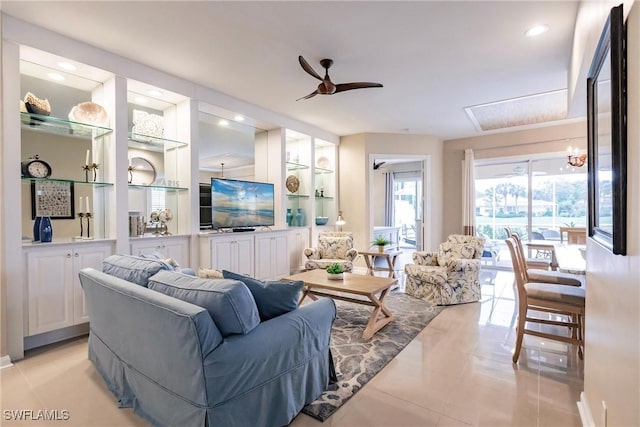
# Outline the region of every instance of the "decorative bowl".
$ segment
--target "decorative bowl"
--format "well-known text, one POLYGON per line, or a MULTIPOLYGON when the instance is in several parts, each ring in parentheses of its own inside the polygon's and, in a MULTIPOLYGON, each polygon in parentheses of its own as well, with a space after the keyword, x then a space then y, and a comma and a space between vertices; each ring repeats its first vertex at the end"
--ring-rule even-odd
POLYGON ((328 222, 329 217, 319 217, 321 216, 317 217, 316 216, 315 221, 316 225, 326 225, 328 222))
POLYGON ((71 121, 104 127, 108 126, 109 121, 108 116, 104 108, 98 104, 91 102, 82 102, 72 108, 68 116, 71 121))

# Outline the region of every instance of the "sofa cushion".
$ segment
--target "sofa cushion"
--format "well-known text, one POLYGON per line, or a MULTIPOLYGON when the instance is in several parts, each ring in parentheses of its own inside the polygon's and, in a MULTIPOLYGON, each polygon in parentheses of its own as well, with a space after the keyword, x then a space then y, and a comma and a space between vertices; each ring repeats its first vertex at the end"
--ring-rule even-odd
POLYGON ((110 275, 142 286, 147 288, 148 279, 160 271, 165 270, 172 271, 173 267, 162 260, 146 258, 128 255, 113 255, 103 259, 103 272, 110 275))
POLYGON ((199 306, 205 308, 224 337, 235 334, 246 334, 255 328, 260 322, 258 311, 253 296, 247 287, 241 282, 236 280, 214 279, 205 279, 168 271, 162 271, 149 279, 148 288, 199 306))
POLYGON ((453 258, 457 259, 461 258, 466 259, 474 259, 475 251, 475 247, 470 244, 463 244, 451 242, 445 242, 440 244, 439 251, 437 256, 438 266, 445 266, 449 260, 453 258))
POLYGON ((302 289, 305 284, 301 281, 264 281, 240 274, 223 270, 223 277, 227 279, 233 279, 242 281, 250 290, 255 300, 261 320, 268 320, 294 310, 298 307, 298 300, 302 289))

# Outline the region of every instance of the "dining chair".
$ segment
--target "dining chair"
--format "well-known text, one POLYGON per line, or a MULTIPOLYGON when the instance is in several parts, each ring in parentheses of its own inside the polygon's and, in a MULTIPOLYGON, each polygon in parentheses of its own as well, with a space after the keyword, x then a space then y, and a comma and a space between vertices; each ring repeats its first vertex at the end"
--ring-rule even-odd
POLYGON ((525 272, 527 282, 539 282, 555 284, 559 284, 573 286, 582 286, 583 282, 575 275, 558 271, 548 271, 548 264, 543 264, 544 268, 537 268, 537 264, 528 260, 525 256, 524 248, 518 233, 512 233, 510 237, 514 239, 516 246, 521 258, 525 260, 525 272))
POLYGON ((583 359, 585 300, 585 287, 580 287, 527 281, 526 268, 525 262, 518 249, 517 244, 512 236, 506 240, 511 256, 516 281, 517 307, 516 341, 512 361, 517 364, 525 334, 547 339, 559 341, 578 346, 578 356, 583 359), (531 324, 538 324, 546 326, 561 327, 560 333, 553 333, 554 328, 549 328, 544 331, 531 328, 531 324), (534 317, 535 312, 548 313, 547 317, 534 317), (565 327, 569 328, 569 335, 563 334, 565 327))

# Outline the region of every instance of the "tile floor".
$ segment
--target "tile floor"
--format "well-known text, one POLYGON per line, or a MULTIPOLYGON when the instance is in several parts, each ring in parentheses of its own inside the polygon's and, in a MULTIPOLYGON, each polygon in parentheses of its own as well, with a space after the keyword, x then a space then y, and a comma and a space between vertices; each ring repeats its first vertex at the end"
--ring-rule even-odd
MULTIPOLYGON (((581 425, 576 405, 583 387, 583 362, 563 344, 527 340, 518 367, 511 363, 514 334, 511 325, 514 310, 513 273, 485 269, 482 273, 483 297, 482 302, 448 307, 425 328, 403 351, 357 394, 324 423, 302 414, 293 420, 290 426, 477 426, 549 426, 568 427, 581 425)), ((116 402, 87 358, 86 336, 28 352, 25 359, 0 372, 1 425, 146 426, 130 409, 119 409, 116 402), (35 422, 17 422, 8 420, 6 411, 17 409, 68 411, 69 421, 35 422)))

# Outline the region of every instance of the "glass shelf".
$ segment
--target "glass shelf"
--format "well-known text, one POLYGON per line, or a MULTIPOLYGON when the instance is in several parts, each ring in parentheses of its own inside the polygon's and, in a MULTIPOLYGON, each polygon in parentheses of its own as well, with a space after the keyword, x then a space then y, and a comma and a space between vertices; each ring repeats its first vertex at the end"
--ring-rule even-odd
POLYGON ((314 199, 317 201, 321 201, 326 199, 327 200, 333 200, 334 198, 335 197, 325 196, 322 197, 319 196, 314 199))
POLYGON ((311 197, 309 195, 305 195, 291 194, 287 194, 287 197, 291 199, 307 198, 311 197))
POLYGON ((85 139, 98 138, 102 137, 112 132, 112 129, 104 127, 87 124, 71 121, 49 116, 21 112, 22 128, 34 131, 68 136, 85 139))
POLYGON ((288 171, 299 170, 308 169, 311 167, 308 165, 306 165, 298 163, 286 162, 286 168, 288 171))
POLYGON ((128 138, 128 146, 131 148, 135 148, 157 152, 161 152, 187 146, 187 143, 169 139, 161 138, 153 136, 130 132, 128 138))
POLYGON ((36 178, 22 177, 22 182, 46 182, 50 181, 59 182, 67 182, 82 185, 89 185, 99 187, 113 186, 113 183, 105 182, 92 181, 76 180, 65 179, 49 178, 36 178))
POLYGON ((146 185, 128 184, 129 188, 134 189, 162 189, 170 191, 183 191, 188 190, 188 188, 171 186, 161 185, 146 185))
POLYGON ((315 170, 315 174, 327 174, 334 173, 334 171, 333 170, 316 167, 315 170))

